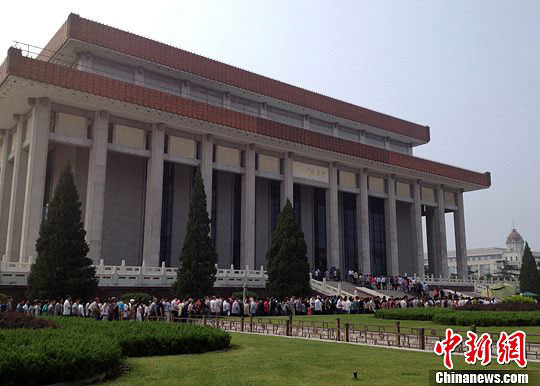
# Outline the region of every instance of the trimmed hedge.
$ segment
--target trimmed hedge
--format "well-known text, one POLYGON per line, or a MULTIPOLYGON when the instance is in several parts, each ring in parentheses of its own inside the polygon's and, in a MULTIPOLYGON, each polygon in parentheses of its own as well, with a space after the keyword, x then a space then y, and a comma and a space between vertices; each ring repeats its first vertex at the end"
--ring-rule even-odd
POLYGON ((402 308, 376 310, 375 317, 383 319, 404 320, 432 321, 439 324, 446 325, 471 326, 473 325, 485 327, 486 326, 540 326, 540 311, 487 311, 468 311, 437 307, 402 308))
POLYGON ((531 297, 524 296, 520 295, 515 295, 507 297, 503 301, 503 303, 512 303, 531 304, 536 304, 535 300, 531 297))
POLYGON ((149 294, 140 292, 134 292, 132 293, 126 293, 121 296, 121 299, 125 300, 124 301, 124 302, 128 302, 132 299, 134 299, 138 302, 149 303, 153 300, 153 296, 149 294))
POLYGON ((375 315, 376 318, 384 319, 403 320, 414 320, 429 321, 433 320, 434 316, 440 314, 444 314, 453 312, 453 310, 447 308, 437 307, 419 307, 415 308, 404 308, 382 309, 376 310, 375 315))
POLYGON ((463 311, 515 311, 513 312, 522 311, 540 311, 540 304, 534 303, 522 303, 516 302, 506 303, 502 303, 490 304, 482 304, 478 303, 474 304, 466 304, 463 306, 458 308, 458 310, 463 311))
POLYGON ((59 325, 53 321, 48 320, 39 318, 34 318, 33 316, 21 313, 13 312, 0 312, 0 329, 14 329, 18 328, 33 329, 47 328, 48 327, 55 328, 59 325))
POLYGON ((450 313, 444 313, 438 314, 433 317, 433 322, 445 325, 469 326, 473 325, 485 327, 490 326, 540 326, 540 311, 526 311, 518 312, 504 311, 500 312, 494 311, 487 312, 479 311, 455 311, 450 313))
POLYGON ((125 356, 142 356, 198 353, 229 348, 231 336, 223 331, 206 326, 197 326, 183 323, 139 322, 107 322, 78 318, 60 318, 51 318, 59 324, 60 328, 35 330, 29 329, 0 329, 0 371, 2 384, 13 385, 37 385, 82 380, 99 374, 108 373, 115 369, 125 356))

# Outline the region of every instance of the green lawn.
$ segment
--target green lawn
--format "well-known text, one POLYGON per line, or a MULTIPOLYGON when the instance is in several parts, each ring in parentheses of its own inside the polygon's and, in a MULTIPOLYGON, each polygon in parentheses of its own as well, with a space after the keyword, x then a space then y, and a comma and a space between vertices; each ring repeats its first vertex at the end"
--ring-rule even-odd
MULTIPOLYGON (((131 358, 126 361, 132 370, 109 384, 119 385, 323 385, 345 385, 374 384, 378 386, 387 385, 421 385, 428 384, 428 373, 430 369, 443 369, 441 357, 429 352, 424 353, 382 348, 288 338, 232 333, 232 349, 227 351, 193 355, 166 356, 141 358, 131 358), (360 380, 355 382, 352 378, 353 371, 358 371, 360 380)), ((455 369, 471 369, 465 365, 462 356, 453 355, 455 369)), ((517 366, 503 366, 491 364, 490 369, 517 369, 517 366)), ((528 369, 540 371, 540 363, 529 362, 528 369)))

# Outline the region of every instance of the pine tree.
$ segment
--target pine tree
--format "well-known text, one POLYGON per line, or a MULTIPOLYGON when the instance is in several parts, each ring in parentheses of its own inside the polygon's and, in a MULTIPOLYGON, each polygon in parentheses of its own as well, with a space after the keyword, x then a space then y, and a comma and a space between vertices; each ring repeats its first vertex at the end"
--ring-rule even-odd
POLYGON ((182 297, 195 297, 200 298, 207 295, 212 291, 217 271, 215 265, 217 261, 217 256, 210 235, 210 221, 207 209, 207 199, 200 170, 197 170, 194 180, 194 184, 191 201, 186 233, 180 257, 180 265, 178 271, 177 281, 174 285, 174 291, 177 296, 182 297))
POLYGON ((298 225, 291 203, 288 199, 285 207, 279 215, 276 228, 273 233, 270 247, 267 253, 267 265, 268 277, 267 288, 271 295, 279 297, 298 296, 307 296, 311 291, 309 273, 309 265, 307 257, 307 249, 303 232, 298 225))
POLYGON ((74 298, 89 299, 95 294, 98 282, 95 276, 95 269, 92 265, 92 260, 87 257, 89 247, 85 240, 85 232, 81 218, 81 205, 70 165, 67 164, 60 176, 49 205, 46 219, 41 224, 38 239, 36 243, 37 257, 36 262, 32 266, 28 281, 28 297, 45 299, 60 298, 70 295, 74 298))
POLYGON ((540 295, 540 274, 539 274, 535 259, 529 247, 528 243, 526 243, 522 260, 519 279, 520 283, 520 292, 531 292, 540 295))

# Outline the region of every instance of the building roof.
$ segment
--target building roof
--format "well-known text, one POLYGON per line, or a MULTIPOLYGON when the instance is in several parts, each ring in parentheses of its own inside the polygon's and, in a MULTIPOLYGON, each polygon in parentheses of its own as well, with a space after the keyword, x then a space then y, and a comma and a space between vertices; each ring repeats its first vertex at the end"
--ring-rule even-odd
POLYGON ((515 228, 514 227, 508 236, 506 241, 507 245, 509 243, 522 242, 524 241, 520 234, 517 232, 515 228))
POLYGON ((371 146, 257 117, 156 90, 122 81, 35 59, 23 57, 21 50, 10 48, 6 61, 0 67, 0 88, 4 85, 10 76, 18 77, 114 100, 210 123, 234 128, 251 134, 264 136, 363 159, 370 161, 451 179, 464 183, 473 184, 476 189, 490 187, 491 179, 489 172, 480 173, 424 159, 371 146))
POLYGON ((232 66, 165 44, 115 28, 83 18, 75 14, 70 14, 67 20, 46 46, 39 59, 50 60, 53 52, 58 52, 69 39, 74 39, 172 68, 273 98, 346 119, 371 126, 419 140, 425 143, 430 140, 430 134, 429 127, 414 123, 316 93, 232 66))
MULTIPOLYGON (((470 257, 479 256, 483 256, 502 255, 502 253, 506 252, 506 248, 492 247, 489 247, 485 248, 475 248, 467 249, 467 256, 470 257)), ((454 250, 449 250, 447 253, 448 258, 455 258, 456 256, 456 251, 454 250)))

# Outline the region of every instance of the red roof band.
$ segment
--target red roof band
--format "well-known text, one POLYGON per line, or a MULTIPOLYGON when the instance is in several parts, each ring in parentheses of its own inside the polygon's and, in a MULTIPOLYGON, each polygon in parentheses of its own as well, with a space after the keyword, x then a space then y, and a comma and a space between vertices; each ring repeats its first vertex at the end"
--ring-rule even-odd
POLYGON ((117 100, 195 119, 238 129, 334 152, 436 175, 486 187, 491 185, 490 173, 480 173, 371 146, 315 132, 211 105, 137 85, 39 60, 23 57, 21 50, 10 48, 6 61, 0 68, 0 86, 10 75, 117 100))
POLYGON ((143 37, 86 19, 74 14, 70 14, 67 20, 50 41, 45 48, 45 53, 37 59, 49 60, 52 52, 56 52, 71 38, 146 60, 169 67, 270 97, 339 117, 371 126, 426 142, 430 140, 429 127, 417 124, 358 106, 297 87, 195 54, 143 37))

